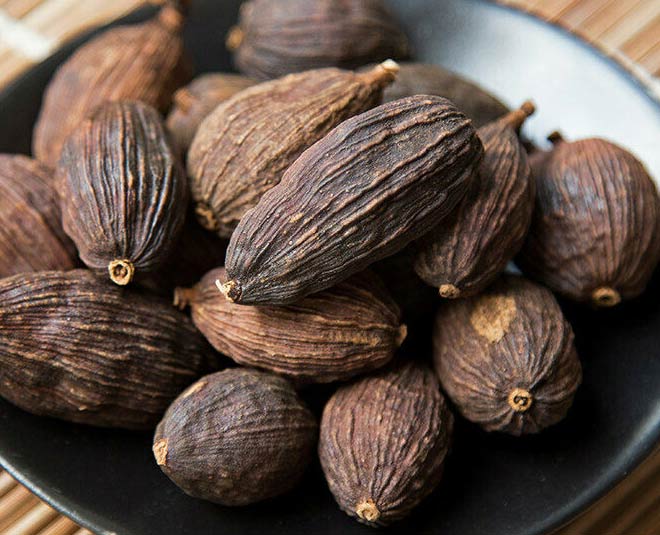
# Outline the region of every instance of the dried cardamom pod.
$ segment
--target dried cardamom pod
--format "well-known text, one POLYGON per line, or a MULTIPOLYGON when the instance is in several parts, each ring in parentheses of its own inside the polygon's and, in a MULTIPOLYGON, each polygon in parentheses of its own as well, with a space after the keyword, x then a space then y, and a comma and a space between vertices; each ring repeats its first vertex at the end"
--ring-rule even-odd
POLYGON ((234 62, 241 72, 258 79, 276 78, 289 73, 326 67, 355 68, 369 63, 382 61, 388 58, 403 59, 409 55, 408 41, 382 0, 249 0, 241 6, 239 24, 231 30, 227 38, 227 46, 234 54, 234 62))
POLYGON ((484 293, 478 296, 444 303, 437 314, 434 335, 434 354, 435 368, 444 390, 464 417, 488 431, 500 431, 515 435, 535 433, 562 420, 570 407, 582 377, 581 366, 574 346, 572 329, 564 317, 552 293, 545 288, 517 276, 504 276, 484 293))
POLYGON ((174 401, 158 426, 154 437, 153 450, 157 463, 165 474, 178 486, 191 496, 230 506, 246 505, 282 494, 296 487, 312 458, 317 438, 317 424, 313 415, 304 405, 289 382, 282 378, 255 370, 235 368, 204 377, 190 387, 174 401))
POLYGON ((396 80, 384 90, 383 102, 388 102, 410 96, 421 94, 435 95, 445 97, 451 101, 472 120, 475 127, 481 127, 496 120, 509 112, 509 108, 494 96, 473 82, 437 65, 406 62, 402 62, 396 80))
POLYGON ((86 269, 64 272, 53 271, 22 274, 0 280, 0 395, 28 412, 96 426, 135 429, 152 429, 172 400, 193 381, 217 365, 211 349, 189 320, 161 299, 124 290, 97 278, 86 269))
POLYGON ((320 427, 319 456, 330 489, 342 510, 359 521, 371 525, 387 525, 406 516, 416 506, 438 485, 442 475, 445 457, 449 448, 453 427, 453 419, 434 375, 426 366, 413 362, 407 362, 342 387, 330 398, 324 409, 320 427))
POLYGON ((186 178, 171 148, 158 113, 151 107, 139 102, 104 103, 91 117, 83 121, 64 145, 57 173, 62 183, 62 212, 64 229, 77 246, 81 258, 88 267, 102 273, 108 273, 112 281, 120 285, 130 284, 137 269, 142 272, 153 271, 167 259, 172 246, 178 238, 185 218, 187 203, 187 189, 186 178))
POLYGON ((34 133, 33 152, 37 158, 53 167, 57 164, 62 146, 71 132, 101 104, 108 101, 140 100, 164 112, 170 105, 173 92, 188 80, 191 69, 184 53, 181 31, 185 15, 169 1, 152 20, 139 24, 127 25, 107 30, 78 49, 56 72, 46 90, 43 103, 34 133))
POLYGON ((230 237, 238 222, 247 211, 257 204, 263 194, 279 182, 283 173, 305 149, 321 138, 342 121, 377 105, 381 102, 383 88, 393 80, 398 68, 394 62, 386 61, 369 72, 361 74, 335 69, 323 69, 296 74, 252 87, 217 107, 199 128, 188 154, 188 169, 198 217, 202 225, 224 237, 230 237))
POLYGON ((240 75, 221 73, 209 73, 197 77, 191 83, 175 92, 173 99, 173 106, 168 115, 166 124, 178 149, 183 152, 187 151, 200 124, 218 105, 244 89, 254 85, 255 81, 249 78, 240 75))
POLYGON ((284 304, 294 302, 304 296, 330 287, 374 262, 396 253, 435 225, 453 209, 465 193, 482 158, 482 145, 470 121, 449 101, 440 97, 420 95, 385 104, 346 121, 304 152, 285 173, 280 183, 265 194, 257 206, 244 216, 231 238, 226 261, 228 281, 221 287, 229 300, 244 304, 284 304))
POLYGON ((175 304, 182 307, 191 305, 193 322, 216 349, 242 365, 270 370, 304 383, 343 380, 378 368, 389 362, 406 336, 406 326, 401 324, 399 308, 389 295, 386 289, 373 273, 364 273, 354 276, 332 288, 309 296, 294 304, 286 306, 254 307, 233 304, 221 295, 216 286, 217 281, 226 279, 224 267, 210 271, 193 289, 178 289, 175 295, 175 304))
POLYGON ((623 299, 635 297, 643 292, 660 259, 660 203, 656 186, 642 164, 628 151, 606 140, 594 138, 565 143, 558 134, 553 139, 556 147, 548 154, 540 153, 532 159, 537 188, 535 210, 529 235, 517 261, 525 273, 568 298, 600 307, 614 306, 623 299))
POLYGON ((441 297, 450 298, 465 297, 479 293, 495 280, 522 246, 530 225, 534 203, 534 184, 526 152, 516 133, 526 118, 535 111, 532 102, 526 102, 517 110, 490 124, 479 129, 478 134, 484 146, 484 158, 473 186, 455 212, 419 241, 415 267, 417 274, 429 284, 438 288, 441 297))
POLYGON ((20 155, 0 154, 0 278, 24 272, 61 269, 65 270, 72 269, 78 265, 77 254, 74 246, 62 229, 58 194, 51 171, 36 160, 20 155))

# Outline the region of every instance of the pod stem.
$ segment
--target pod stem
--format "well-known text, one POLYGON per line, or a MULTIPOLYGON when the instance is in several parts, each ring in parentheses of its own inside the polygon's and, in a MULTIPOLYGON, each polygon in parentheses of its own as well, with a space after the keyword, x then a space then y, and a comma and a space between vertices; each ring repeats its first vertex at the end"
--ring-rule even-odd
POLYGON ((108 264, 108 270, 110 278, 116 285, 125 286, 132 282, 134 276, 135 270, 133 263, 127 259, 115 259, 108 264))
POLYGON ((184 288, 178 287, 174 289, 173 305, 180 310, 184 310, 191 305, 195 297, 196 293, 194 288, 184 288))
POLYGON ((234 26, 230 28, 225 41, 226 48, 231 52, 236 51, 241 45, 244 39, 244 33, 242 29, 238 26, 234 26))
POLYGON ((373 85, 379 88, 383 88, 388 86, 395 80, 400 69, 399 65, 393 59, 388 59, 366 72, 360 73, 357 75, 368 85, 373 85))
POLYGON ((397 347, 400 347, 403 343, 407 337, 408 331, 407 325, 402 323, 399 327, 396 338, 395 342, 397 347))
POLYGON ((194 103, 195 99, 191 93, 187 88, 181 88, 174 93, 173 99, 175 104, 182 112, 186 112, 190 110, 194 103))
POLYGON ((381 515, 375 503, 372 499, 367 499, 360 502, 356 505, 355 512, 358 517, 368 522, 375 522, 379 519, 381 515))
POLYGON ((439 293, 440 297, 447 299, 455 299, 461 296, 461 292, 459 288, 452 284, 442 284, 439 288, 439 293))
POLYGON ((566 141, 563 136, 559 131, 554 131, 547 136, 547 140, 551 142, 552 144, 556 146, 566 141))
POLYGON ((520 129, 528 117, 535 113, 536 107, 531 100, 527 100, 517 109, 510 112, 501 119, 508 126, 517 131, 520 129))
POLYGON ((514 388, 510 393, 507 400, 510 407, 516 412, 523 413, 530 409, 532 405, 534 399, 532 394, 528 390, 520 388, 514 388))
POLYGON ((603 308, 615 306, 621 302, 621 297, 618 291, 613 288, 609 287, 599 287, 592 292, 591 297, 592 301, 595 306, 603 308))
POLYGON ((221 293, 225 296, 227 300, 233 303, 239 301, 241 297, 242 293, 242 288, 240 282, 232 280, 223 283, 219 280, 215 281, 216 286, 221 293))

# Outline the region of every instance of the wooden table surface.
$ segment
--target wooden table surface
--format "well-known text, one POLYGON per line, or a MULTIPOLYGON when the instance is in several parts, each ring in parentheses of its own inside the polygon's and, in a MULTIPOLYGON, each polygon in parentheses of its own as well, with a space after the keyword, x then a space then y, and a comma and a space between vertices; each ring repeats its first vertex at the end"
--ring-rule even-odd
MULTIPOLYGON (((524 9, 574 32, 593 43, 625 65, 644 81, 657 89, 660 85, 660 0, 498 0, 502 3, 524 9)), ((61 43, 85 30, 118 17, 145 3, 145 0, 0 0, 0 87, 55 51, 61 43)), ((611 492, 555 535, 660 535, 660 448, 611 492)), ((0 535, 91 535, 88 531, 80 528, 32 495, 6 473, 0 471, 0 535)))

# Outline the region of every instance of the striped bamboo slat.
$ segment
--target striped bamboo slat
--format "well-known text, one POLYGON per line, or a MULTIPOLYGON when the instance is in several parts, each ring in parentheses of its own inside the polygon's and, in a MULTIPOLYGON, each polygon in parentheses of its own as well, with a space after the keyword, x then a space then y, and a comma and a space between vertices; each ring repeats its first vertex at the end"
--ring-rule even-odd
MULTIPOLYGON (((620 61, 643 78, 660 77, 660 0, 495 0, 533 13, 580 35, 620 61)), ((49 55, 67 40, 90 28, 110 21, 144 4, 146 0, 0 0, 0 88, 49 55)), ((660 535, 660 448, 610 493, 567 526, 557 531, 554 535, 660 535)), ((0 469, 0 535, 93 535, 39 500, 0 469)))

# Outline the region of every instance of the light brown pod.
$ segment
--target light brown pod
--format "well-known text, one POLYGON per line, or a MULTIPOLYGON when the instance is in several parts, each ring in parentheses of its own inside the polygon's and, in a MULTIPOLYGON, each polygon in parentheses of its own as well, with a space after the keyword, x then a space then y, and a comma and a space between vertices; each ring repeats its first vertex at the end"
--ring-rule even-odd
POLYGON ((549 154, 539 153, 532 158, 537 187, 536 204, 529 235, 517 261, 525 273, 568 298, 600 307, 608 307, 642 294, 660 259, 660 202, 655 184, 642 164, 628 151, 608 141, 596 138, 567 142, 554 135, 555 148, 549 154))
POLYGON ((522 246, 531 221, 534 204, 534 184, 526 152, 516 133, 526 118, 535 111, 532 102, 526 102, 517 110, 490 124, 479 129, 478 134, 484 146, 484 157, 471 189, 453 214, 443 221, 419 241, 414 270, 424 281, 438 289, 441 297, 450 299, 475 295, 484 289, 495 280, 522 246))
POLYGON ((318 430, 316 419, 300 399, 289 382, 282 378, 255 370, 237 368, 223 371, 204 377, 190 387, 174 401, 158 426, 154 437, 153 452, 157 463, 165 474, 188 495, 229 506, 243 506, 283 494, 297 486, 313 456, 318 430))
POLYGON ((248 210, 257 204, 264 193, 279 183, 283 173, 303 151, 341 122, 380 103, 383 88, 393 80, 399 67, 390 61, 376 67, 369 72, 361 74, 335 69, 323 69, 296 74, 258 85, 244 91, 217 107, 199 128, 188 153, 188 167, 192 193, 200 223, 209 230, 216 231, 220 236, 230 237, 239 220, 248 210))
POLYGON ((170 145, 159 115, 154 109, 140 102, 125 102, 104 103, 90 118, 83 121, 65 143, 57 172, 62 188, 62 213, 64 229, 77 246, 82 260, 89 267, 120 285, 132 283, 135 275, 152 271, 164 264, 177 240, 184 222, 188 200, 186 177, 170 145))
POLYGON ((420 363, 407 362, 342 387, 330 398, 324 409, 321 423, 319 443, 319 457, 329 487, 342 510, 359 521, 372 526, 387 525, 408 515, 439 483, 453 430, 453 418, 440 391, 438 382, 432 371, 420 363))
POLYGON ((99 280, 88 270, 74 270, 66 272, 41 272, 18 275, 0 280, 0 395, 21 408, 32 413, 90 425, 131 429, 152 429, 175 397, 198 377, 217 368, 216 358, 207 343, 185 316, 172 308, 165 300, 119 288, 109 282, 99 280))
POLYGON ((494 96, 473 82, 437 65, 406 62, 402 62, 396 80, 384 92, 383 101, 388 102, 419 94, 435 95, 445 97, 451 101, 472 120, 475 127, 480 127, 497 120, 509 112, 509 108, 494 96))
POLYGON ((234 55, 234 62, 241 72, 258 79, 276 78, 289 73, 327 67, 354 68, 389 58, 402 59, 409 55, 408 41, 382 0, 250 0, 242 3, 238 25, 231 30, 227 38, 227 45, 234 55))
POLYGON ((169 2, 152 19, 140 24, 127 25, 109 29, 80 47, 56 72, 45 92, 44 99, 34 133, 33 152, 38 159, 54 167, 58 160, 64 141, 80 122, 94 112, 99 105, 109 101, 140 100, 164 112, 170 105, 172 93, 188 79, 190 68, 185 57, 181 35, 184 17, 180 10, 169 2))
POLYGON ((236 305, 225 299, 216 286, 217 282, 226 278, 224 267, 209 271, 194 288, 176 290, 175 304, 181 306, 191 305, 193 322, 215 348, 241 365, 269 370, 304 383, 313 382, 322 383, 346 379, 378 368, 389 362, 406 336, 407 329, 400 321, 399 309, 375 274, 368 272, 357 275, 330 289, 311 295, 292 305, 257 307, 236 305))
POLYGON ((65 270, 72 269, 78 265, 77 253, 74 246, 62 229, 58 192, 55 185, 52 171, 37 161, 21 155, 0 154, 0 278, 20 273, 47 270, 65 270))
POLYGON ((218 105, 243 90, 255 84, 254 80, 240 75, 224 73, 208 73, 197 77, 191 83, 175 92, 173 99, 173 106, 168 115, 166 124, 178 149, 183 152, 187 151, 200 124, 218 105))
POLYGON ((478 296, 444 303, 437 314, 433 338, 435 368, 444 390, 464 417, 488 431, 500 431, 515 435, 535 433, 562 420, 570 407, 582 377, 581 366, 575 349, 573 332, 551 292, 543 287, 517 276, 504 276, 484 293, 478 296))

